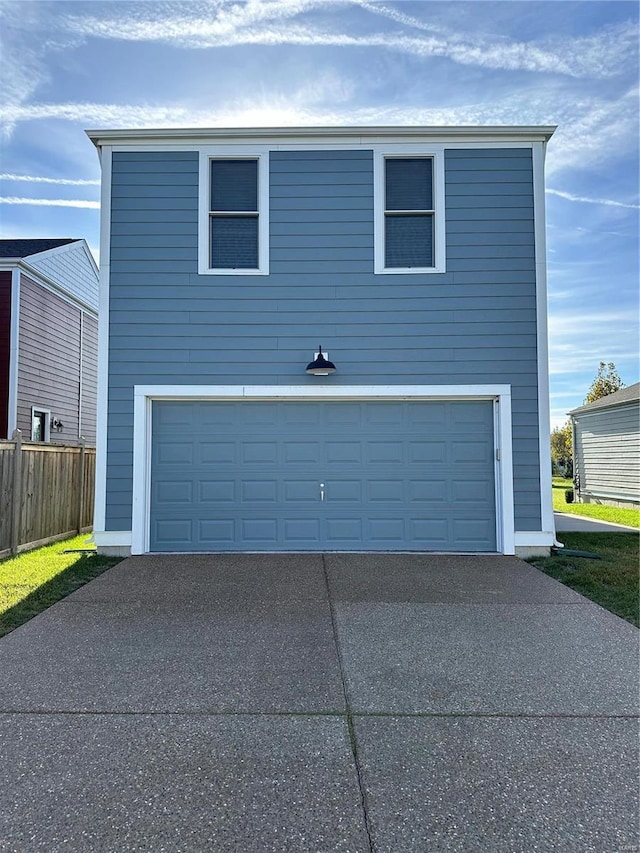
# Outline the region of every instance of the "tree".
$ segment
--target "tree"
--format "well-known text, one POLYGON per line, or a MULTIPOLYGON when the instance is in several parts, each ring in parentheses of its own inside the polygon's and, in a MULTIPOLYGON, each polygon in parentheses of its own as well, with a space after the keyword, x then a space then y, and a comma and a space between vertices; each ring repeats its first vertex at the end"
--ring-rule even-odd
POLYGON ((613 362, 608 363, 600 362, 597 374, 588 391, 584 404, 593 402, 611 394, 619 390, 625 386, 621 379, 613 362))
POLYGON ((573 477, 572 444, 572 431, 570 419, 563 426, 554 428, 551 434, 551 456, 554 467, 560 470, 568 477, 573 477))

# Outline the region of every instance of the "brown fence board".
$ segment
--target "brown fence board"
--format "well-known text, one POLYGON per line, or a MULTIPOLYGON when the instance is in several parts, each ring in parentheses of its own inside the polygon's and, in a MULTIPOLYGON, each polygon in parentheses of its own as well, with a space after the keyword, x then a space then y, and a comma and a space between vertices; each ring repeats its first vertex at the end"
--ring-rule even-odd
POLYGON ((11 551, 15 553, 37 543, 42 544, 78 530, 91 528, 93 520, 93 499, 95 484, 95 449, 75 446, 49 445, 23 442, 16 440, 0 441, 0 553, 11 551), (17 537, 14 533, 14 512, 18 513, 17 537), (20 456, 19 472, 15 468, 18 452, 20 456), (17 473, 19 482, 15 482, 17 473))

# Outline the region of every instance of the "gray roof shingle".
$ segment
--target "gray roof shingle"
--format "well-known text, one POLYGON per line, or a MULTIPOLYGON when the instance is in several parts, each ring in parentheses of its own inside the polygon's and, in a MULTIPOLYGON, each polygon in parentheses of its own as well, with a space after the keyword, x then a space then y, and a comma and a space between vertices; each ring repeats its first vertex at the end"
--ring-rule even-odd
POLYGON ((584 405, 568 412, 569 415, 598 409, 602 409, 621 404, 640 400, 640 382, 634 384, 595 401, 584 405))
POLYGON ((70 243, 77 242, 79 238, 45 238, 41 239, 6 239, 0 240, 0 258, 25 258, 35 254, 65 245, 70 243))

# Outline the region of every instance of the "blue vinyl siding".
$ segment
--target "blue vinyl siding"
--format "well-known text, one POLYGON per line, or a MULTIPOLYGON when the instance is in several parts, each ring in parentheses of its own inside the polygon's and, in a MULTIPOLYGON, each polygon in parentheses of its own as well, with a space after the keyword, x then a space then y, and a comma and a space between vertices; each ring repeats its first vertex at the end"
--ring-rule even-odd
POLYGON ((534 234, 531 150, 527 149, 453 149, 445 151, 446 229, 446 274, 373 275, 373 152, 364 148, 339 151, 271 151, 270 159, 270 275, 259 280, 250 276, 201 276, 197 275, 198 152, 121 152, 113 154, 113 181, 110 302, 111 315, 107 508, 107 530, 128 530, 131 526, 133 384, 346 384, 508 384, 512 385, 516 530, 540 530, 534 234), (327 381, 306 376, 303 370, 319 342, 339 368, 327 381))

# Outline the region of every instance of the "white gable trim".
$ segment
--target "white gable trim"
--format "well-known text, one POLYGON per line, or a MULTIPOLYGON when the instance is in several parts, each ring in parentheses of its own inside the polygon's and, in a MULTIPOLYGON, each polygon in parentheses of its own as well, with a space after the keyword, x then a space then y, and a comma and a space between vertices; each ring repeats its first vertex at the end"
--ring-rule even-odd
MULTIPOLYGON (((150 481, 152 436, 152 401, 157 400, 205 400, 216 401, 248 400, 257 401, 298 400, 319 401, 344 400, 447 400, 483 399, 496 401, 494 427, 496 446, 495 473, 496 493, 497 547, 502 553, 513 554, 515 549, 511 417, 511 387, 506 385, 424 386, 324 386, 317 388, 306 386, 196 386, 160 385, 156 386, 134 386, 134 421, 131 554, 143 554, 149 552, 151 485, 150 481)), ((96 543, 100 546, 103 527, 97 527, 96 543)), ((109 545, 127 545, 127 542, 110 542, 109 545)))

